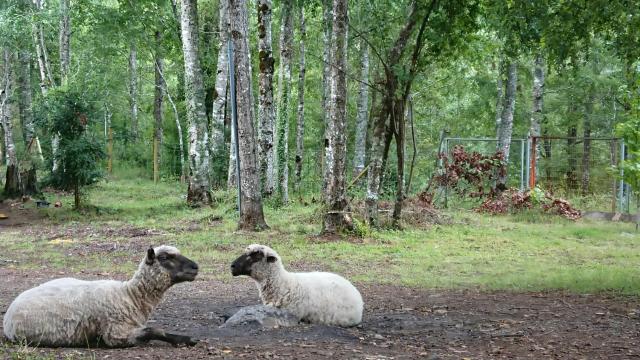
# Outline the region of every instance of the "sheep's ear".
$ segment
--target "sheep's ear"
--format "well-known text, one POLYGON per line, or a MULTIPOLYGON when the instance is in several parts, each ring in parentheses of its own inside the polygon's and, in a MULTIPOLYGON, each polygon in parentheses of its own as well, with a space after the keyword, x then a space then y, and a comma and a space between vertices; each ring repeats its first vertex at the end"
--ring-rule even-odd
POLYGON ((151 247, 150 247, 147 252, 146 263, 147 265, 151 265, 154 263, 155 257, 155 252, 153 248, 151 247))
POLYGON ((267 262, 272 263, 277 261, 277 258, 274 256, 267 256, 267 262))

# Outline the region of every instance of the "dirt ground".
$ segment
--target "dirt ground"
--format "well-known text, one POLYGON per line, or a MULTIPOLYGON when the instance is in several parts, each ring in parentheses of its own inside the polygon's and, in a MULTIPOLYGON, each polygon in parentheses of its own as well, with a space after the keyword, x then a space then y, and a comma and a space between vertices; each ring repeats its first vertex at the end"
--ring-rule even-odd
MULTIPOLYGON (((170 290, 150 321, 154 325, 174 332, 188 334, 201 341, 193 348, 174 348, 158 341, 141 347, 125 349, 29 349, 31 356, 43 355, 58 358, 135 359, 206 359, 215 358, 304 359, 328 358, 385 359, 459 359, 532 358, 593 359, 640 358, 640 301, 636 298, 628 298, 588 295, 572 295, 560 293, 525 293, 421 290, 402 287, 359 284, 366 306, 364 320, 360 326, 347 329, 315 325, 304 325, 266 330, 251 328, 219 329, 225 318, 234 313, 239 307, 258 303, 257 290, 250 279, 236 279, 230 283, 201 279, 192 283, 180 284, 170 290)), ((65 276, 88 277, 83 274, 71 274, 62 272, 44 273, 11 269, 0 265, 0 307, 3 313, 13 298, 25 289, 53 278, 65 276)), ((0 348, 7 358, 16 348, 3 343, 0 348)))

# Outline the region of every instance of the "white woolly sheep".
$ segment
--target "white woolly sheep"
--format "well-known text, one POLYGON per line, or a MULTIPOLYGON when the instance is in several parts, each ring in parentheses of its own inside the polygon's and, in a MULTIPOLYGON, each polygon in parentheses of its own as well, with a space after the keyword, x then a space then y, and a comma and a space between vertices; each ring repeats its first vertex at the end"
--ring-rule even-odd
POLYGON ((181 344, 194 345, 195 341, 187 336, 166 333, 162 330, 145 326, 153 309, 162 299, 164 293, 174 284, 195 279, 199 268, 196 263, 180 254, 176 248, 169 246, 161 246, 149 249, 145 258, 132 278, 126 282, 111 280, 87 281, 71 278, 63 278, 50 281, 21 293, 10 305, 4 317, 3 325, 5 336, 12 341, 25 341, 33 346, 78 347, 90 346, 96 344, 111 347, 125 347, 147 342, 151 340, 161 340, 176 346, 181 344))
POLYGON ((362 321, 363 301, 360 293, 348 280, 336 274, 324 272, 295 273, 286 271, 283 266, 279 255, 272 249, 263 245, 253 244, 246 248, 245 253, 236 259, 231 266, 233 276, 248 275, 256 281, 263 304, 269 305, 289 311, 303 321, 330 325, 349 326, 356 326, 362 321))

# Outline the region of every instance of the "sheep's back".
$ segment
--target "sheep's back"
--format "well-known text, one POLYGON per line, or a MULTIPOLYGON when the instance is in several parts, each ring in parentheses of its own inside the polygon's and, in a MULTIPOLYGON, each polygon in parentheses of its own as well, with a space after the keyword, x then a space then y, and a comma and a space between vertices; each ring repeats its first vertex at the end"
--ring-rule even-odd
POLYGON ((297 284, 300 288, 299 292, 303 295, 300 301, 302 308, 299 310, 305 313, 302 318, 312 322, 345 326, 352 326, 361 323, 363 308, 363 301, 360 293, 350 282, 341 276, 333 273, 321 272, 310 272, 308 273, 291 273, 295 276, 297 284))
POLYGON ((122 282, 109 280, 87 281, 71 278, 63 278, 50 281, 21 293, 10 305, 5 315, 3 323, 5 336, 12 341, 18 341, 25 340, 29 343, 52 346, 83 346, 98 339, 100 325, 103 321, 102 317, 108 317, 108 304, 119 294, 117 290, 122 286, 122 282))

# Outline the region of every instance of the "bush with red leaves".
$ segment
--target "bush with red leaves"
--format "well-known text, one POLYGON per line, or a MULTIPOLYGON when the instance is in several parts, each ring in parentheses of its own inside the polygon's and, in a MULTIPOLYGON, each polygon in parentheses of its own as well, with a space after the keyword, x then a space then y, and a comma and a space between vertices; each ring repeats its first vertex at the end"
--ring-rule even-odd
MULTIPOLYGON (((513 188, 505 189, 498 189, 494 187, 497 177, 505 175, 506 169, 503 153, 499 151, 489 156, 483 155, 477 152, 466 152, 463 146, 457 145, 453 149, 450 157, 443 153, 439 154, 439 158, 442 159, 444 171, 433 179, 437 185, 448 187, 462 197, 473 198, 483 201, 474 209, 479 212, 494 214, 514 213, 526 209, 539 207, 546 212, 562 216, 568 219, 575 220, 581 217, 580 211, 572 207, 570 203, 563 199, 554 197, 550 194, 538 188, 523 192, 513 188)), ((427 189, 419 195, 420 200, 430 204, 433 200, 433 194, 427 189)))
POLYGON ((446 153, 440 153, 438 158, 442 159, 444 171, 440 174, 436 175, 434 179, 437 185, 446 186, 454 191, 461 196, 475 198, 482 198, 491 195, 495 193, 494 185, 498 176, 504 175, 506 171, 503 152, 499 151, 489 156, 481 154, 477 152, 467 152, 462 145, 458 145, 453 148, 450 158, 446 153))

